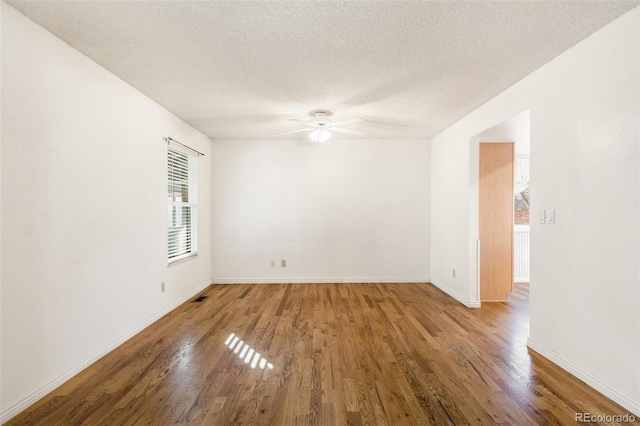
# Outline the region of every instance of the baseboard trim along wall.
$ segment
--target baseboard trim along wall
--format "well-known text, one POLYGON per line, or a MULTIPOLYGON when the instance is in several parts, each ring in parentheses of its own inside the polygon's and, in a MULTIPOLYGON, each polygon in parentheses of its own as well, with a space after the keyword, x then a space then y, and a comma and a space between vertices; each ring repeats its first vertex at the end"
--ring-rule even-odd
POLYGON ((464 297, 456 292, 451 288, 441 283, 436 280, 432 280, 431 283, 439 289, 465 306, 469 308, 481 308, 481 301, 472 301, 468 300, 468 297, 464 297))
POLYGON ((527 347, 549 360, 587 384, 626 409, 636 416, 640 416, 640 400, 634 398, 619 391, 610 385, 594 375, 562 357, 562 356, 529 338, 527 342, 527 347))
POLYGON ((101 358, 164 316, 192 298, 195 295, 203 291, 210 284, 207 284, 196 292, 170 305, 149 317, 119 337, 109 342, 95 352, 88 355, 69 368, 19 399, 5 407, 2 407, 0 414, 0 424, 3 424, 11 419, 72 378, 101 358))
POLYGON ((312 283, 426 283, 430 282, 430 277, 338 277, 333 278, 212 278, 212 284, 279 284, 312 283))

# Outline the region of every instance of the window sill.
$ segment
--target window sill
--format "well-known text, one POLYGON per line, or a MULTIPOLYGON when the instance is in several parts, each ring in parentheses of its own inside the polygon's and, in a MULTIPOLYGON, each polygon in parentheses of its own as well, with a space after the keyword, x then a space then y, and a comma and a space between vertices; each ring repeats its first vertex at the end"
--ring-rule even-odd
POLYGON ((170 267, 174 265, 188 261, 194 259, 198 257, 198 253, 196 252, 194 253, 189 253, 189 254, 174 258, 169 260, 167 266, 170 267))

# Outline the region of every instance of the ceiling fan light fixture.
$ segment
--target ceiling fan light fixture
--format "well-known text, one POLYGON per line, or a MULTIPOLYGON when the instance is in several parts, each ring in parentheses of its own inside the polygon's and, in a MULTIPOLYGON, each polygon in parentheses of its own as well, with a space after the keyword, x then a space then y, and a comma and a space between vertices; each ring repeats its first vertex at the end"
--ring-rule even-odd
POLYGON ((330 131, 323 127, 319 127, 314 130, 309 135, 310 139, 316 142, 325 142, 330 138, 332 134, 330 131))

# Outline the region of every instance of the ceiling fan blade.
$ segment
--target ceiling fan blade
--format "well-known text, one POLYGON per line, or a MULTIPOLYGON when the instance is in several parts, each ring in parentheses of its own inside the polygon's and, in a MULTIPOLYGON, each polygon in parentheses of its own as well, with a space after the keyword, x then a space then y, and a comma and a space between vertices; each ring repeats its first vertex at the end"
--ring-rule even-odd
POLYGON ((315 129, 314 127, 310 127, 310 128, 301 129, 287 132, 274 135, 270 136, 273 137, 277 137, 290 134, 307 131, 313 130, 315 129))
POLYGON ((350 124, 352 124, 364 121, 362 118, 356 117, 352 117, 354 118, 350 118, 331 122, 331 126, 342 126, 350 124))
POLYGON ((356 135, 363 135, 366 133, 365 132, 357 130, 343 128, 337 127, 332 127, 331 126, 330 131, 334 131, 336 132, 349 134, 356 135))

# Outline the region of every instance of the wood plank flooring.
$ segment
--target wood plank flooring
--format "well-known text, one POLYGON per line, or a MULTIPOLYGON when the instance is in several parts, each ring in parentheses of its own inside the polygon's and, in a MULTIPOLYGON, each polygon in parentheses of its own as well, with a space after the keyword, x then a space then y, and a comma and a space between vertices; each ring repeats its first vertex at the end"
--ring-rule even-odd
POLYGON ((272 285, 212 285, 203 292, 204 302, 183 304, 6 424, 11 425, 146 425, 176 424, 189 425, 366 425, 513 425, 574 424, 574 413, 625 414, 625 410, 526 347, 528 331, 528 287, 518 284, 508 303, 485 303, 481 309, 468 309, 429 284, 276 284, 272 285), (266 360, 253 365, 245 362, 248 346, 266 360), (231 349, 230 333, 239 337, 231 349))

